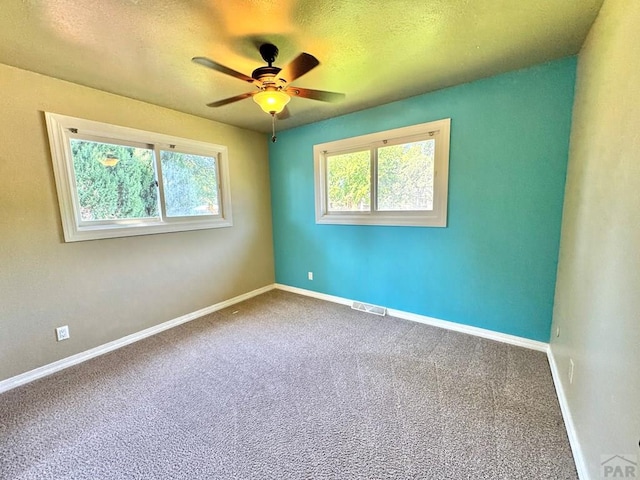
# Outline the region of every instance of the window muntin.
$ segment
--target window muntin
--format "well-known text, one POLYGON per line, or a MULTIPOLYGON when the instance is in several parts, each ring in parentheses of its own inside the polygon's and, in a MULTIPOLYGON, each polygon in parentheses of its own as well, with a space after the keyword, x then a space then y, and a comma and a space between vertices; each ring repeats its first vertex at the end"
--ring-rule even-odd
POLYGON ((45 113, 64 232, 66 242, 232 226, 227 152, 226 147, 217 145, 54 114, 45 113))
POLYGON ((316 209, 316 223, 430 226, 446 227, 450 118, 438 121, 326 143, 314 146, 316 209))

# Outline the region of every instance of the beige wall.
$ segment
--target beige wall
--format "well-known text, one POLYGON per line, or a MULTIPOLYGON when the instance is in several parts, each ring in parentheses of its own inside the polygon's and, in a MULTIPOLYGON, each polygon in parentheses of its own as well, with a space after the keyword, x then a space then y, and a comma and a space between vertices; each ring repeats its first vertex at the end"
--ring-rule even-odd
POLYGON ((267 144, 264 135, 113 95, 6 66, 0 65, 0 255, 0 381, 10 377, 272 283, 274 278, 267 144), (43 110, 229 146, 234 227, 72 243, 64 243, 43 110), (66 324, 70 325, 71 339, 60 343, 55 341, 54 327, 66 324))
POLYGON ((581 451, 591 478, 600 478, 601 454, 635 454, 640 459, 638 444, 640 436, 640 3, 636 0, 606 0, 579 57, 577 82, 554 314, 553 334, 560 327, 560 337, 552 341, 552 351, 557 362, 581 451), (575 361, 574 381, 568 384, 569 358, 575 361))

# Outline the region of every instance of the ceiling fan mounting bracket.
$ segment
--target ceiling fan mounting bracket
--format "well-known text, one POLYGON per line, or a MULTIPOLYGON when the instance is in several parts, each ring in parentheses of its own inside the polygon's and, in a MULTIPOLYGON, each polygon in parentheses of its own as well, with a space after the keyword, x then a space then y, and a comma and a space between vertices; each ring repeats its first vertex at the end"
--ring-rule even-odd
POLYGON ((259 47, 259 51, 264 61, 268 63, 269 67, 271 67, 278 55, 279 49, 275 45, 268 43, 264 43, 259 47))

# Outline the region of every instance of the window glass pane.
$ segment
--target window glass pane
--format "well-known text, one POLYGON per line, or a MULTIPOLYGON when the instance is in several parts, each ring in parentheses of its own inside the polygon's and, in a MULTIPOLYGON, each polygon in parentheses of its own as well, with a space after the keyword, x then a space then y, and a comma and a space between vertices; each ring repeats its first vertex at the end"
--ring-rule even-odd
POLYGON ((326 158, 328 211, 370 211, 371 207, 370 182, 370 150, 330 156, 326 158))
POLYGON ((421 141, 382 147, 378 149, 378 210, 384 211, 433 210, 434 162, 435 139, 421 141))
POLYGON ((218 193, 217 162, 216 157, 203 156, 170 151, 161 151, 161 161, 166 210, 168 217, 208 215, 218 215, 220 211, 218 193))
POLYGON ((80 210, 81 221, 93 221, 144 218, 159 218, 153 156, 153 151, 148 149, 76 139, 70 139, 76 185, 80 210))

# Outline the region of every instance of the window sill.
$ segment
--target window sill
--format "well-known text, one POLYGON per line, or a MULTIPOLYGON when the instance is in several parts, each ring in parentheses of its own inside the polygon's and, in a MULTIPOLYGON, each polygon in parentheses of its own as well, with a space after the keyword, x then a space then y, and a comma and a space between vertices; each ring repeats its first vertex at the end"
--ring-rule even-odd
POLYGON ((443 215, 431 214, 427 214, 423 212, 411 212, 401 213, 395 212, 391 214, 383 214, 379 212, 373 214, 337 213, 320 215, 316 219, 316 224, 356 225, 400 226, 429 227, 446 227, 446 211, 443 215))
POLYGON ((135 236, 158 234, 185 231, 231 227, 233 224, 231 219, 219 219, 213 220, 207 219, 205 220, 196 221, 152 222, 129 223, 120 225, 107 224, 109 225, 88 225, 82 226, 70 225, 64 229, 65 242, 73 242, 135 236))

